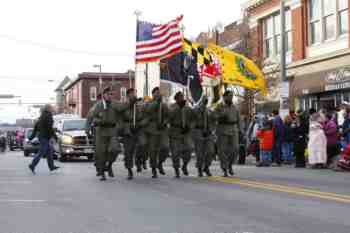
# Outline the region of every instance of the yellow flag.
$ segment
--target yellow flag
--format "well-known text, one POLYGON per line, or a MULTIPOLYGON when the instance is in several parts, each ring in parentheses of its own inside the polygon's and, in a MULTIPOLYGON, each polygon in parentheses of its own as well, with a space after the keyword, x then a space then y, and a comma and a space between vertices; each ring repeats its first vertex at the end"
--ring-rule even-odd
POLYGON ((265 96, 267 92, 266 85, 262 72, 254 62, 245 57, 241 55, 224 48, 218 46, 213 44, 208 44, 208 52, 212 54, 218 59, 221 66, 222 78, 223 83, 235 85, 243 87, 249 89, 258 90, 265 96))

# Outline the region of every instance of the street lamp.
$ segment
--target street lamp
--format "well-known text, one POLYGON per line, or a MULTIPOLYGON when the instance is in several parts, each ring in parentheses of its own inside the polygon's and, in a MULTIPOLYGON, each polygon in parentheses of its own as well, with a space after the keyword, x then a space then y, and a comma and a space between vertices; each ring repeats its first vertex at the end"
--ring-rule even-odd
POLYGON ((96 64, 92 66, 95 68, 99 68, 99 86, 101 92, 102 90, 102 65, 100 64, 96 64))

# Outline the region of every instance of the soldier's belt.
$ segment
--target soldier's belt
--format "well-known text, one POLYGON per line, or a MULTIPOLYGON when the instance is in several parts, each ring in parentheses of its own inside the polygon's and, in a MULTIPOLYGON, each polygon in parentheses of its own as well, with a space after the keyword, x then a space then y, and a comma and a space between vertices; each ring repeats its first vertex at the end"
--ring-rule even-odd
POLYGON ((219 125, 237 125, 238 123, 238 121, 234 121, 230 122, 219 122, 219 125))
POLYGON ((116 124, 110 123, 98 123, 97 125, 98 127, 107 128, 113 128, 117 125, 116 124))

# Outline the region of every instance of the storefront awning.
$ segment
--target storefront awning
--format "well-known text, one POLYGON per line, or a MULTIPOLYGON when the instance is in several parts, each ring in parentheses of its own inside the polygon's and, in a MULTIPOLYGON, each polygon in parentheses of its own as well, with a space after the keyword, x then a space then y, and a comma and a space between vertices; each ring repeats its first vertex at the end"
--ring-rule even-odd
POLYGON ((350 88, 350 67, 341 67, 343 68, 329 70, 327 71, 322 71, 295 77, 291 83, 291 96, 300 96, 319 93, 331 91, 335 91, 350 88))

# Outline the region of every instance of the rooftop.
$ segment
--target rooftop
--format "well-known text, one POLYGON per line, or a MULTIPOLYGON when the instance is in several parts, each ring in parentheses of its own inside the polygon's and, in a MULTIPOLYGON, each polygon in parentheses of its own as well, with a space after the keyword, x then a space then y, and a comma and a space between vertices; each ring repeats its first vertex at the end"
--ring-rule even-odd
POLYGON ((65 91, 69 89, 73 86, 79 81, 83 79, 99 79, 101 75, 101 77, 102 81, 104 79, 108 80, 115 79, 129 79, 129 73, 130 72, 131 77, 133 80, 134 76, 134 71, 128 71, 128 72, 122 73, 108 73, 90 72, 86 72, 80 73, 76 79, 72 80, 72 81, 69 85, 64 88, 65 91))

